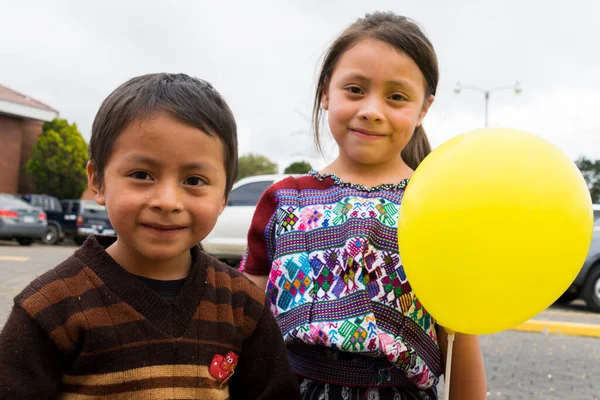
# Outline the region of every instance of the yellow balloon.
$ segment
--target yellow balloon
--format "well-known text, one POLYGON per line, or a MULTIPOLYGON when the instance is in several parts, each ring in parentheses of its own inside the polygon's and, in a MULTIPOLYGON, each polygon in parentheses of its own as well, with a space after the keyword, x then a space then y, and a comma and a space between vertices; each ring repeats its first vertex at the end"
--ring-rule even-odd
POLYGON ((514 130, 485 128, 455 137, 434 150, 416 170, 408 185, 401 205, 399 221, 399 249, 408 280, 421 303, 441 325, 453 331, 471 334, 487 334, 501 331, 522 323, 551 305, 571 284, 582 266, 591 242, 593 227, 592 203, 586 183, 576 165, 553 144, 532 134, 514 130))

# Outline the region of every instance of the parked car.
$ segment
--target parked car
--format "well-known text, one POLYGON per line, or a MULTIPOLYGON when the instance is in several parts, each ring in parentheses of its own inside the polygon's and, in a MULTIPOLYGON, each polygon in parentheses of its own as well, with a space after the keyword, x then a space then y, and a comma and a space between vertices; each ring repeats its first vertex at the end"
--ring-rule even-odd
POLYGON ((289 175, 261 175, 242 179, 234 185, 230 194, 227 205, 210 234, 202 241, 201 246, 204 251, 220 259, 228 262, 232 265, 240 261, 244 254, 247 244, 247 236, 257 203, 265 190, 274 183, 289 175))
POLYGON ((16 240, 22 245, 30 245, 33 241, 41 238, 46 231, 47 223, 47 218, 42 209, 33 206, 15 196, 8 194, 0 194, 0 239, 16 240))
POLYGON ((42 209, 47 214, 47 225, 46 230, 41 239, 44 244, 48 244, 50 245, 60 243, 65 237, 65 215, 61 204, 58 198, 43 194, 23 194, 20 197, 31 205, 42 209))
POLYGON ((594 205, 594 226, 592 242, 586 259, 578 275, 568 290, 563 294, 559 300, 562 303, 567 303, 579 298, 583 299, 590 310, 600 313, 600 205, 594 205))
POLYGON ((72 237, 76 244, 81 245, 90 234, 115 235, 115 232, 109 220, 105 206, 100 205, 92 200, 66 199, 60 201, 64 212, 64 228, 66 236, 72 237))

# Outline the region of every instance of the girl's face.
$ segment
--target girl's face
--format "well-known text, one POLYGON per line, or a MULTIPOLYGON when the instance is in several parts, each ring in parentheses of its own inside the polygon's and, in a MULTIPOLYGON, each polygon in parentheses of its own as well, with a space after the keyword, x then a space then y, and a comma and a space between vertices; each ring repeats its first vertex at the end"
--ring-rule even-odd
POLYGON ((362 165, 374 165, 399 160, 401 152, 411 138, 416 127, 420 125, 434 99, 433 95, 426 98, 424 78, 419 68, 411 58, 382 41, 371 39, 364 39, 346 51, 340 58, 322 95, 322 106, 328 113, 328 119, 331 132, 340 149, 340 157, 362 165))

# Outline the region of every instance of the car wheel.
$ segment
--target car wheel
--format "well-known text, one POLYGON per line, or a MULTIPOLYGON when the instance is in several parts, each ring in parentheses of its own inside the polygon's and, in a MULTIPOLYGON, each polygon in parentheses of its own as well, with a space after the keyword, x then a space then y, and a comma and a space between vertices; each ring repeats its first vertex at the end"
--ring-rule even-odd
POLYGON ((600 265, 597 265, 590 273, 587 278, 584 287, 583 292, 583 296, 587 306, 590 310, 600 313, 600 265))
POLYGON ((84 243, 85 239, 86 238, 82 237, 77 236, 73 238, 74 242, 78 245, 80 246, 84 243))
POLYGON ((556 303, 565 305, 570 303, 576 299, 577 299, 579 293, 575 292, 565 292, 556 302, 556 303))
POLYGON ((17 239, 18 243, 22 246, 30 246, 32 244, 33 240, 29 238, 21 238, 17 239))
POLYGON ((53 225, 48 225, 46 231, 43 236, 42 239, 42 243, 43 243, 47 245, 53 245, 58 243, 59 241, 59 232, 57 227, 53 225))

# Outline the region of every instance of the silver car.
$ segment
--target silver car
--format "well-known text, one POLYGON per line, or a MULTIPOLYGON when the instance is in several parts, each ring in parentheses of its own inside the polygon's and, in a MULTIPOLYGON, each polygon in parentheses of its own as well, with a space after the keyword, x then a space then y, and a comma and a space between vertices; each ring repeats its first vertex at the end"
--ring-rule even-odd
POLYGON ((16 240, 22 245, 29 245, 35 240, 41 239, 45 232, 47 224, 46 214, 41 209, 34 207, 10 194, 0 194, 0 239, 7 240, 16 240))
POLYGON ((562 296, 559 301, 563 303, 567 303, 578 298, 582 298, 590 310, 600 313, 600 205, 594 205, 594 226, 592 242, 586 259, 583 266, 575 280, 571 286, 562 296))

